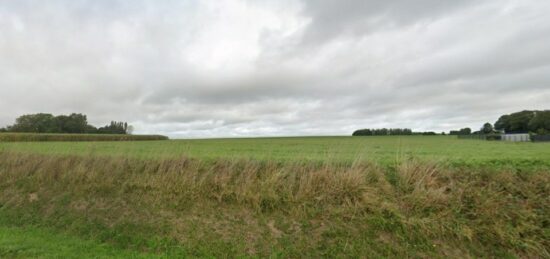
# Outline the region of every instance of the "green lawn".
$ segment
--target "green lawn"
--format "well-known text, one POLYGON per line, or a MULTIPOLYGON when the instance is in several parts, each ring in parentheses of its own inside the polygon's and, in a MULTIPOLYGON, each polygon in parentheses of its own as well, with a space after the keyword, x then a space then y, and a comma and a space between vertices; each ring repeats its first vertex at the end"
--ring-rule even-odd
POLYGON ((550 143, 515 143, 495 141, 465 140, 460 140, 452 136, 407 136, 405 137, 312 137, 278 138, 222 139, 158 141, 142 142, 42 142, 20 143, 0 143, 0 150, 57 154, 104 155, 119 155, 146 158, 167 157, 188 157, 204 159, 227 158, 240 158, 266 160, 289 161, 302 161, 306 160, 321 161, 352 162, 358 159, 371 161, 383 164, 390 164, 398 160, 410 157, 426 160, 472 165, 485 164, 491 166, 504 164, 514 166, 522 165, 537 166, 550 166, 550 143))
POLYGON ((147 255, 125 250, 117 249, 108 245, 81 239, 76 237, 53 232, 45 229, 22 227, 14 227, 0 226, 0 258, 157 258, 158 256, 149 254, 147 255))

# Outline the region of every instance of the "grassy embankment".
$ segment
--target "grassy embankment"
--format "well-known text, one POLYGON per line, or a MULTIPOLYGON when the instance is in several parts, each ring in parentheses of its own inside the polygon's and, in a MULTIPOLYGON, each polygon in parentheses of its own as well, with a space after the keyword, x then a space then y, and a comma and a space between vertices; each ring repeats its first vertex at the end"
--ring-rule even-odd
POLYGON ((505 145, 521 155, 513 164, 502 160, 502 166, 491 166, 500 158, 483 147, 494 143, 473 141, 457 142, 447 137, 413 138, 340 139, 342 145, 338 146, 337 138, 323 138, 173 141, 163 142, 168 151, 159 153, 161 142, 134 143, 3 143, 0 155, 0 217, 2 226, 11 228, 25 226, 40 228, 46 226, 60 232, 123 249, 174 256, 257 256, 312 257, 352 256, 371 257, 389 256, 398 257, 550 257, 550 167, 542 162, 547 146, 529 143, 505 145), (368 159, 351 159, 355 151, 353 141, 357 141, 367 149, 378 150, 368 159), (452 163, 454 157, 445 157, 453 151, 456 161, 472 161, 471 165, 452 163), (262 148, 271 149, 272 159, 259 152, 262 148), (120 147, 110 152, 103 152, 102 145, 120 147), (149 159, 144 159, 145 147, 152 147, 149 159), (299 150, 313 153, 291 156, 299 150), (535 161, 535 166, 524 166, 528 161, 535 161), (441 147, 451 143, 456 147, 441 147), (327 159, 320 163, 323 154, 327 159))

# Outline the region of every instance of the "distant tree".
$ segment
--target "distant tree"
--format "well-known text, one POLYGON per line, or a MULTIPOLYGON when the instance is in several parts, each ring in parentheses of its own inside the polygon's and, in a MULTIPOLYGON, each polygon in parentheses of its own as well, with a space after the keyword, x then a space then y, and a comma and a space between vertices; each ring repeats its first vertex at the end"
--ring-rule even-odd
POLYGON ((102 134, 127 134, 128 124, 124 122, 119 122, 113 121, 110 123, 111 124, 97 129, 97 133, 102 134))
POLYGON ((529 130, 532 132, 539 134, 550 134, 550 110, 546 110, 548 111, 537 111, 533 117, 530 121, 528 125, 529 130))
POLYGON ((494 127, 496 130, 500 130, 505 131, 508 129, 509 129, 510 119, 510 115, 503 115, 495 122, 494 127))
POLYGON ((8 128, 11 132, 22 132, 45 133, 55 133, 60 131, 55 119, 55 117, 51 114, 40 113, 36 114, 23 115, 16 119, 16 123, 8 128))
POLYGON ((86 129, 85 133, 90 134, 96 134, 98 133, 98 129, 95 127, 91 125, 87 125, 86 128, 86 129))
POLYGON ((470 135, 472 132, 473 131, 469 128, 462 128, 464 129, 460 129, 459 132, 460 135, 470 135))
POLYGON ((61 133, 86 133, 88 128, 87 115, 72 113, 74 114, 68 115, 70 116, 63 115, 57 116, 56 119, 59 128, 61 133))
POLYGON ((438 135, 434 132, 430 131, 428 132, 422 132, 421 135, 428 136, 438 135))
POLYGON ((7 132, 7 129, 5 128, 0 128, 0 132, 7 132))
POLYGON ((359 130, 355 130, 357 131, 353 132, 352 136, 372 136, 373 134, 371 130, 369 129, 361 129, 359 130))
POLYGON ((523 111, 501 116, 495 124, 495 129, 499 130, 503 130, 507 133, 528 133, 530 128, 529 129, 529 124, 531 120, 535 117, 536 111, 529 111, 525 110, 527 111, 523 111))
POLYGON ((403 128, 394 128, 390 129, 382 128, 380 129, 363 129, 357 130, 353 132, 352 136, 377 136, 396 135, 412 135, 413 133, 411 129, 403 128))
POLYGON ((51 114, 39 113, 37 114, 30 114, 21 116, 17 118, 15 124, 7 127, 6 129, 1 129, 10 132, 19 132, 42 133, 68 133, 81 134, 83 133, 96 134, 100 133, 105 134, 126 134, 134 129, 132 126, 125 122, 119 122, 113 121, 108 125, 98 129, 92 125, 88 124, 87 115, 74 113, 67 115, 54 116, 51 114))
POLYGON ((484 124, 480 131, 482 132, 480 133, 486 134, 490 134, 494 132, 494 129, 492 124, 487 122, 487 123, 484 124))

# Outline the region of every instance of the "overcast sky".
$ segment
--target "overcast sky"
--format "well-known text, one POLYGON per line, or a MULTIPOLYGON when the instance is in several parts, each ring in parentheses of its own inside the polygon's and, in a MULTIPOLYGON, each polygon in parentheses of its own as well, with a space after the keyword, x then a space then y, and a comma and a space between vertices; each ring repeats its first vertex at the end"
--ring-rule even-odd
POLYGON ((17 115, 42 112, 57 114, 86 113, 92 124, 99 126, 113 120, 124 120, 135 126, 137 133, 156 133, 185 138, 204 137, 306 135, 347 135, 357 128, 399 127, 440 131, 466 127, 478 128, 486 121, 493 122, 502 114, 528 109, 550 109, 550 1, 546 0, 415 0, 204 0, 198 1, 172 0, 47 0, 0 0, 0 127, 13 123, 17 115))

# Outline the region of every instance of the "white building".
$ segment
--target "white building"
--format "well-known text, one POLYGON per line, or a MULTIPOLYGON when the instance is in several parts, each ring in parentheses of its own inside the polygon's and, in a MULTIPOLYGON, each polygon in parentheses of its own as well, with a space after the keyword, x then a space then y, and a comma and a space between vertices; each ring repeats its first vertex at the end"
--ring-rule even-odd
POLYGON ((522 142, 529 142, 530 140, 530 135, 528 134, 502 134, 501 137, 502 141, 522 142))

